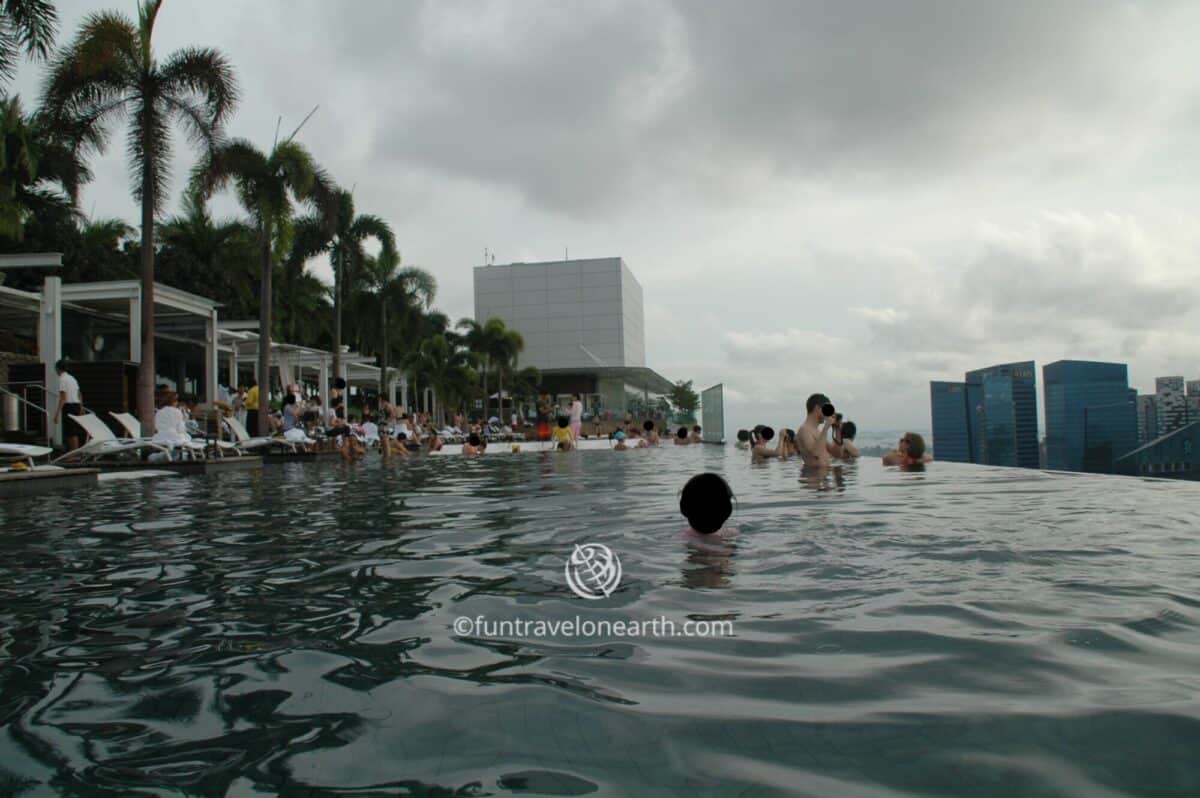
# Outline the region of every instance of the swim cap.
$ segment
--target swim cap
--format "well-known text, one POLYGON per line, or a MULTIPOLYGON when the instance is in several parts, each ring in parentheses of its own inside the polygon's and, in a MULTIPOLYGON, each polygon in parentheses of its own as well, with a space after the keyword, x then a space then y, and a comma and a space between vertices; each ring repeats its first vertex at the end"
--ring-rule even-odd
POLYGON ((619 441, 625 439, 625 434, 622 430, 617 430, 614 435, 614 438, 619 441))

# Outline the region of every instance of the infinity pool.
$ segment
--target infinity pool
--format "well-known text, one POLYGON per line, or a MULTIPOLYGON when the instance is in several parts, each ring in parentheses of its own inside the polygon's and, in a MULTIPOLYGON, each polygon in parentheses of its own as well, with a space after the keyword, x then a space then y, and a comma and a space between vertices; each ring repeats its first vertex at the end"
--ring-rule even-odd
POLYGON ((795 462, 753 466, 733 447, 695 446, 624 452, 597 451, 268 466, 261 472, 106 484, 89 496, 10 500, 0 506, 0 795, 611 795, 615 796, 1200 795, 1200 548, 1196 520, 1200 485, 939 464, 905 474, 867 461, 820 480, 803 479, 795 462), (493 620, 731 622, 732 637, 501 634, 455 630, 456 618, 493 620), (703 469, 724 472, 737 494, 736 537, 700 549, 681 538, 676 495, 688 476, 703 469), (589 602, 568 589, 563 568, 576 543, 603 543, 620 557, 624 577, 612 597, 589 602))

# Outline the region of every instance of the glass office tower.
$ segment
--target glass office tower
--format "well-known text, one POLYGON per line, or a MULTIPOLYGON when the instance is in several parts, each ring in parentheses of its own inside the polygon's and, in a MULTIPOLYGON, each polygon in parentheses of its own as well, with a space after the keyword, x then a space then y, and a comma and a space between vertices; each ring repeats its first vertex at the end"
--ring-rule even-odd
POLYGON ((971 412, 969 417, 974 463, 1035 468, 1039 467, 1036 379, 1035 364, 1031 361, 995 365, 967 372, 965 379, 971 412))
POLYGON ((1137 438, 1137 406, 1129 400, 1128 371, 1126 364, 1063 360, 1043 367, 1046 425, 1046 464, 1049 469, 1076 471, 1084 470, 1089 437, 1092 442, 1093 453, 1088 457, 1088 465, 1093 467, 1098 459, 1104 458, 1095 451, 1106 443, 1111 450, 1110 461, 1132 450, 1137 438))
POLYGON ((932 426, 933 439, 932 444, 934 457, 938 460, 956 462, 972 463, 970 431, 968 416, 967 392, 965 383, 935 381, 930 383, 932 426))

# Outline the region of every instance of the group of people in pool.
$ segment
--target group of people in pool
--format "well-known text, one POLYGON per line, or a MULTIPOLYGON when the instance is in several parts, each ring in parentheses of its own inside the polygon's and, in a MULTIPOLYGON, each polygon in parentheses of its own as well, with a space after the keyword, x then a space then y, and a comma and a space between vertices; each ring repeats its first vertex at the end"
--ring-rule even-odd
MULTIPOLYGON (((786 459, 794 455, 799 456, 806 467, 819 468, 830 466, 835 460, 852 461, 861 455, 854 441, 857 435, 856 423, 844 419, 825 394, 814 393, 805 401, 806 415, 798 430, 784 429, 778 436, 771 426, 759 425, 751 430, 738 430, 736 447, 750 450, 753 462, 763 462, 771 458, 786 459)), ((896 449, 883 455, 883 465, 910 466, 932 462, 932 456, 927 453, 923 436, 909 431, 901 437, 896 449)))

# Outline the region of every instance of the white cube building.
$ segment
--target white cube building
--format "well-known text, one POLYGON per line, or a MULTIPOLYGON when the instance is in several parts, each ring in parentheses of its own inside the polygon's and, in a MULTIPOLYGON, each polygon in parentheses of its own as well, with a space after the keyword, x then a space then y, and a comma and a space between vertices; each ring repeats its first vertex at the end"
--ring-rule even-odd
POLYGON ((621 257, 609 258, 487 265, 474 268, 475 319, 481 323, 496 317, 521 334, 526 344, 518 365, 536 367, 543 373, 543 389, 556 395, 581 394, 587 404, 600 403, 606 410, 625 412, 627 395, 665 394, 672 387, 669 381, 646 367, 642 288, 621 257))

